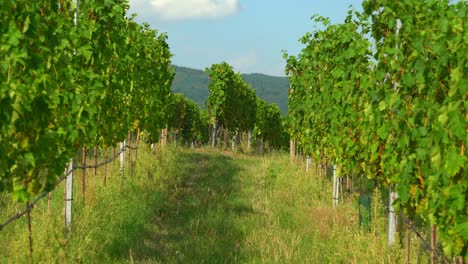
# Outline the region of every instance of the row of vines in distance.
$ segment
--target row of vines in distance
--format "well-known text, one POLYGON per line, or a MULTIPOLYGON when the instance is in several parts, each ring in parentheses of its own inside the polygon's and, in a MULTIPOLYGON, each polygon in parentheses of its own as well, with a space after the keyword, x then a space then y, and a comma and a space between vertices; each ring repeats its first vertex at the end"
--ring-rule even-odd
POLYGON ((251 136, 259 142, 267 142, 272 146, 276 148, 284 147, 287 143, 287 137, 281 112, 278 106, 267 102, 256 96, 255 91, 251 86, 244 81, 240 73, 235 73, 232 67, 226 62, 215 64, 205 70, 210 77, 209 92, 209 96, 206 103, 208 110, 208 117, 209 124, 213 127, 212 144, 214 146, 215 135, 218 128, 226 129, 232 135, 234 142, 238 132, 245 132, 249 134, 249 143, 251 136))
POLYGON ((291 85, 289 96, 289 133, 305 152, 319 159, 325 156, 337 164, 341 174, 356 177, 366 177, 378 182, 380 186, 394 189, 399 197, 395 203, 410 219, 421 218, 428 224, 436 227, 446 255, 468 257, 468 209, 467 205, 468 183, 465 149, 468 139, 468 81, 467 72, 468 58, 467 1, 405 1, 373 0, 363 2, 363 12, 350 11, 344 23, 333 25, 327 19, 316 16, 317 28, 311 33, 307 33, 301 40, 305 47, 297 57, 285 54, 291 85))

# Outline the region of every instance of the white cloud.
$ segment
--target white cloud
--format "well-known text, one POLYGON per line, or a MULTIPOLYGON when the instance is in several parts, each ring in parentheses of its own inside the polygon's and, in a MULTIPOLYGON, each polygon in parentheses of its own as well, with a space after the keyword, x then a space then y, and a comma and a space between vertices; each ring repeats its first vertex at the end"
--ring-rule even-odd
POLYGON ((141 14, 146 14, 151 13, 160 18, 166 20, 181 20, 201 18, 216 18, 228 16, 235 14, 240 10, 240 5, 239 0, 130 0, 131 11, 141 14))
POLYGON ((243 73, 251 72, 255 67, 257 64, 258 60, 257 56, 255 52, 252 51, 248 53, 240 55, 240 56, 234 58, 228 59, 228 63, 234 67, 235 71, 239 71, 243 73))

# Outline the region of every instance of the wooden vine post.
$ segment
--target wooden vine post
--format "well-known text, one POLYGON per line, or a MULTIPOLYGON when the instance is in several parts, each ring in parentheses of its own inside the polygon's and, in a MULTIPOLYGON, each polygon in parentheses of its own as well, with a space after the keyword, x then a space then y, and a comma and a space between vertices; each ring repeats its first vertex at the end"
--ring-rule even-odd
POLYGON ((212 137, 211 145, 214 149, 215 145, 216 139, 216 121, 215 121, 212 128, 212 134, 211 139, 212 137))
POLYGON ((31 258, 31 262, 34 262, 32 261, 33 253, 33 247, 32 230, 31 217, 31 213, 32 207, 30 207, 30 203, 29 199, 26 203, 27 213, 27 219, 29 238, 29 253, 31 258))
POLYGON ((94 175, 96 178, 97 174, 97 165, 98 153, 97 146, 95 146, 93 150, 94 162, 94 175))
MULTIPOLYGON (((71 158, 65 171, 64 198, 64 223, 66 228, 69 232, 71 231, 72 217, 73 195, 73 158, 71 158)), ((74 0, 75 7, 74 14, 74 23, 76 27, 78 20, 78 0, 74 0)))
POLYGON ((135 161, 137 161, 138 157, 138 152, 139 142, 140 128, 138 125, 137 130, 136 136, 135 151, 135 161))
POLYGON ((435 264, 436 262, 436 225, 432 225, 431 228, 430 246, 431 251, 430 254, 430 262, 431 264, 435 264))
POLYGON ((51 209, 51 201, 52 199, 51 192, 48 193, 48 198, 47 211, 47 215, 50 215, 51 209))
POLYGON ((335 207, 338 205, 339 201, 339 193, 340 183, 337 171, 337 167, 336 163, 333 167, 333 207, 335 207))
POLYGON ((393 204, 398 197, 397 193, 391 190, 390 192, 389 205, 389 209, 388 230, 388 245, 392 247, 395 243, 396 237, 395 239, 396 234, 397 222, 397 218, 393 204))
POLYGON ((125 173, 125 162, 126 144, 126 140, 124 140, 124 141, 120 143, 120 151, 121 151, 119 159, 120 161, 120 172, 123 177, 125 173))
POLYGON ((236 151, 235 150, 236 136, 237 133, 235 133, 232 138, 232 142, 231 147, 232 152, 236 151))
POLYGON ((128 172, 130 173, 132 168, 131 167, 131 133, 129 130, 127 137, 127 145, 124 147, 128 148, 128 159, 127 157, 128 163, 128 172))
POLYGON ((407 239, 406 243, 407 249, 407 256, 406 263, 409 264, 410 264, 411 256, 411 230, 413 221, 409 220, 411 221, 408 221, 407 232, 407 239))
POLYGON ((295 153, 296 149, 295 145, 295 141, 296 140, 292 139, 290 141, 290 162, 293 163, 294 163, 295 159, 295 153))
POLYGON ((68 167, 65 171, 66 179, 65 177, 64 203, 65 203, 64 216, 65 227, 66 227, 68 231, 71 231, 72 218, 73 198, 73 159, 70 159, 70 163, 69 161, 68 167))
POLYGON ((84 145, 82 148, 82 158, 81 163, 83 168, 82 169, 82 182, 81 184, 82 200, 84 204, 85 202, 86 182, 86 167, 85 169, 86 163, 86 148, 84 145))
MULTIPOLYGON (((104 186, 106 185, 107 181, 107 164, 108 163, 104 164, 104 169, 103 182, 104 186)), ((109 152, 107 148, 107 146, 104 151, 105 155, 103 156, 107 159, 111 158, 109 154, 109 152)), ((114 155, 113 157, 112 155, 112 160, 115 157, 115 153, 114 155)), ((114 152, 115 152, 115 148, 114 147, 114 152)))
MULTIPOLYGON (((388 235, 388 245, 391 246, 395 243, 395 236, 397 225, 397 215, 394 210, 394 206, 393 205, 398 196, 397 192, 394 191, 393 188, 390 188, 390 195, 389 204, 388 235)), ((396 19, 396 36, 398 39, 399 32, 401 28, 402 24, 400 19, 396 19)), ((398 82, 395 81, 393 84, 394 85, 393 89, 398 92, 398 82)), ((395 44, 397 50, 397 44, 395 44)), ((395 54, 395 58, 397 58, 396 56, 395 54)))

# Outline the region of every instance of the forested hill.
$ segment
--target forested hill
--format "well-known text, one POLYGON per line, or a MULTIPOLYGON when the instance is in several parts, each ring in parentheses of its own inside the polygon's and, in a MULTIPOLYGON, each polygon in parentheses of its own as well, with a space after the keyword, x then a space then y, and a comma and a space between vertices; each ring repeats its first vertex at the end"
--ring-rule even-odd
MULTIPOLYGON (((285 115, 287 113, 288 95, 289 80, 285 77, 277 77, 254 73, 252 74, 242 74, 242 76, 247 83, 251 84, 254 89, 256 90, 257 96, 271 103, 276 103, 285 115)), ((209 82, 208 75, 202 70, 195 69, 173 65, 176 71, 175 78, 172 85, 172 90, 177 93, 179 91, 203 107, 204 104, 208 96, 208 86, 209 82)))

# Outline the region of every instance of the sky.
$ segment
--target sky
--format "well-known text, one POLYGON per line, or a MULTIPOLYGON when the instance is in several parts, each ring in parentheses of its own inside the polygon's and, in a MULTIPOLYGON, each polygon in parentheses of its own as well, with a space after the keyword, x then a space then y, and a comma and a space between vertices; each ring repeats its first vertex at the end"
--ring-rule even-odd
POLYGON ((344 21, 349 6, 353 5, 355 9, 361 10, 361 0, 223 0, 130 0, 130 7, 129 14, 137 14, 136 21, 141 23, 146 22, 154 29, 167 34, 170 48, 173 55, 172 60, 173 64, 202 70, 216 63, 226 62, 233 66, 236 72, 247 73, 260 73, 276 76, 285 76, 284 70, 285 64, 282 54, 282 50, 286 50, 289 55, 297 55, 304 46, 298 41, 306 32, 310 32, 314 29, 314 25, 310 18, 315 14, 330 18, 332 23, 339 23, 344 21))

